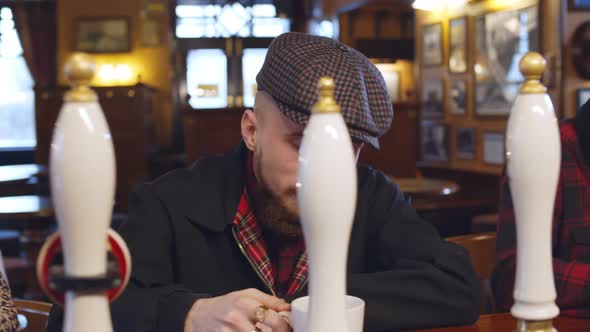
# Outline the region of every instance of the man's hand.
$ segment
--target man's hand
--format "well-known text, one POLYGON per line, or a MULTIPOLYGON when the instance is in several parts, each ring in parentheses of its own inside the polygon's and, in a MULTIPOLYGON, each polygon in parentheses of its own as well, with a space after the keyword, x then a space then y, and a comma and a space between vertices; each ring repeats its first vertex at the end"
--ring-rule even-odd
POLYGON ((273 296, 264 293, 256 289, 249 289, 230 293, 219 297, 197 300, 190 309, 185 322, 185 332, 204 332, 211 331, 244 332, 262 331, 283 332, 290 332, 291 328, 285 319, 278 312, 290 311, 290 305, 282 300, 273 296), (263 315, 256 315, 262 305, 265 309, 263 315))

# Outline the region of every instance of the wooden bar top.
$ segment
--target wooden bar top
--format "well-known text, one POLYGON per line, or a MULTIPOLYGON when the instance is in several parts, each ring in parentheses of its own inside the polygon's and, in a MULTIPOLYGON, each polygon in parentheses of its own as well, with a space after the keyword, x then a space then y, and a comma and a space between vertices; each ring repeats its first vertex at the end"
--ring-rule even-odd
MULTIPOLYGON (((475 325, 456 327, 438 328, 413 331, 416 332, 512 332, 516 325, 516 320, 508 313, 501 313, 503 314, 482 315, 475 325)), ((590 319, 583 319, 560 316, 553 320, 553 325, 557 332, 586 332, 590 331, 590 319)))
POLYGON ((409 194, 413 196, 419 196, 438 197, 452 195, 459 191, 459 187, 458 184, 452 181, 436 179, 418 178, 391 178, 400 188, 400 190, 406 194, 409 194))

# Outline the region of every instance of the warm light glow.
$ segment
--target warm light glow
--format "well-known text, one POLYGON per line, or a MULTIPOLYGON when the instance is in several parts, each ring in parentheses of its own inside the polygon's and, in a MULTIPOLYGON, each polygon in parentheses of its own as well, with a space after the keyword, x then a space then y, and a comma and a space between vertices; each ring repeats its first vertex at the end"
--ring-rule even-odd
POLYGON ((464 10, 465 6, 466 6, 468 1, 466 0, 447 0, 445 1, 441 1, 446 4, 446 8, 447 12, 456 12, 464 10))
POLYGON ((113 81, 116 77, 115 68, 112 64, 106 64, 101 66, 98 73, 98 77, 100 81, 107 82, 113 81))
POLYGON ((414 0, 412 7, 417 10, 432 11, 440 11, 453 12, 460 11, 464 9, 468 1, 466 0, 414 0))
POLYGON ((443 1, 441 0, 415 0, 412 5, 413 8, 417 10, 432 11, 440 10, 442 9, 443 1))
POLYGON ((116 79, 121 82, 127 82, 131 80, 132 78, 132 72, 129 66, 125 64, 120 64, 116 66, 115 71, 116 75, 116 79))
POLYGON ((120 64, 116 65, 110 64, 102 64, 99 68, 96 84, 102 86, 103 86, 133 84, 134 75, 132 70, 130 66, 126 64, 120 64))

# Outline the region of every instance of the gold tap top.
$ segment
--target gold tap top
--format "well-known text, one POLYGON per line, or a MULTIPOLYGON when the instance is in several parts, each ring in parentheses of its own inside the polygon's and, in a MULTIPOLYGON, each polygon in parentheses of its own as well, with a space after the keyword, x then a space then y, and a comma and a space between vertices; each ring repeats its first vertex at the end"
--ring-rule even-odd
POLYGON ((318 101, 314 105, 312 109, 312 113, 340 113, 341 111, 340 106, 336 102, 334 98, 334 91, 335 85, 334 80, 330 77, 321 77, 318 84, 318 101))
POLYGON ((542 55, 538 53, 534 52, 529 52, 520 60, 519 67, 521 72, 525 78, 525 83, 521 86, 520 93, 523 94, 541 94, 545 93, 547 89, 540 81, 546 67, 546 62, 542 55))
POLYGON ((74 53, 67 61, 64 67, 64 72, 70 85, 72 88, 65 94, 64 99, 67 102, 93 102, 98 100, 96 93, 89 87, 96 70, 96 65, 93 59, 87 53, 74 53))
POLYGON ((536 321, 529 321, 517 319, 517 325, 514 332, 555 332, 552 325, 552 320, 536 321))

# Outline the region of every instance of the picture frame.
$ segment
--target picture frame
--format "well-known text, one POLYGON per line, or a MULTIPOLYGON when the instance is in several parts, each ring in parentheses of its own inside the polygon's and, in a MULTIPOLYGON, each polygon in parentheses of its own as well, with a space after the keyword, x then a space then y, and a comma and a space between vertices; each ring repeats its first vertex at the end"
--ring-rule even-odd
POLYGON ((384 79, 390 98, 393 103, 399 102, 401 98, 401 76, 399 71, 393 63, 376 63, 375 65, 382 75, 384 79))
POLYGON ((422 64, 425 66, 433 66, 442 65, 443 61, 442 29, 442 23, 435 23, 422 26, 421 34, 422 44, 422 54, 421 52, 422 64))
POLYGON ((580 24, 575 30, 570 40, 571 60, 578 75, 585 80, 590 80, 590 50, 587 45, 590 43, 590 21, 587 21, 580 24))
POLYGON ((161 40, 160 35, 160 31, 159 22, 153 19, 144 19, 141 23, 141 47, 156 47, 160 46, 161 40))
POLYGON ((422 99, 421 97, 423 115, 426 117, 442 117, 444 113, 444 84, 442 79, 435 79, 433 80, 423 80, 422 91, 422 99))
POLYGON ((421 145, 422 159, 423 161, 442 162, 449 162, 448 126, 440 123, 427 122, 422 122, 421 139, 421 145))
POLYGON ((483 132, 483 159, 484 163, 492 165, 504 165, 505 161, 505 146, 504 133, 500 132, 483 132))
POLYGON ((539 4, 523 8, 492 12, 476 17, 476 31, 475 86, 475 113, 479 116, 507 116, 518 93, 520 86, 524 80, 519 68, 519 61, 528 51, 540 51, 539 22, 539 4))
POLYGON ((586 102, 590 100, 590 88, 579 88, 577 91, 577 109, 575 110, 579 110, 586 102))
POLYGON ((75 50, 90 53, 123 53, 131 51, 131 40, 130 19, 127 17, 82 17, 77 20, 76 27, 75 50))
POLYGON ((476 147, 475 140, 476 132, 474 128, 456 128, 455 133, 456 155, 457 158, 460 159, 474 160, 476 157, 476 147))
POLYGON ((590 10, 590 0, 569 0, 568 7, 569 10, 582 10, 582 11, 586 10, 590 10))
POLYGON ((468 64, 467 53, 467 21, 466 17, 460 17, 449 21, 448 41, 449 43, 449 59, 448 64, 449 72, 454 73, 466 73, 468 64))
POLYGON ((462 78, 451 78, 449 81, 448 87, 449 113, 457 115, 462 115, 466 114, 468 99, 467 91, 468 85, 466 80, 462 78))

